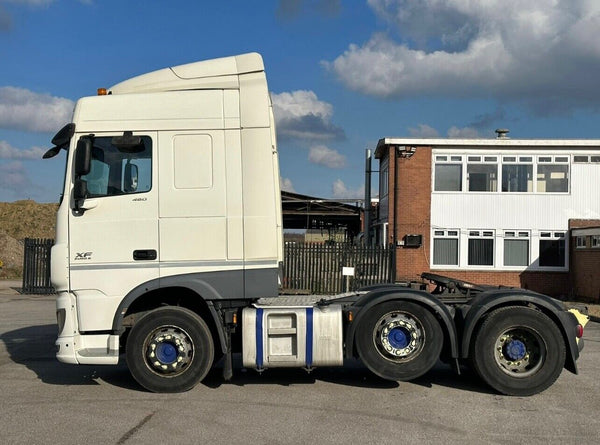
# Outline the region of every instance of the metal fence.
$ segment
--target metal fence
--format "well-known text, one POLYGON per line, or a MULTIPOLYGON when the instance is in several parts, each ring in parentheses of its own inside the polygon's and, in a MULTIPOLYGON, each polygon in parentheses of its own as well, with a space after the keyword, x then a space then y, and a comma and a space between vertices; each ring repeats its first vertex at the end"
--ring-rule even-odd
POLYGON ((296 243, 287 243, 284 248, 284 278, 283 287, 287 290, 303 291, 318 294, 334 294, 351 290, 355 290, 368 285, 395 281, 394 247, 364 247, 341 244, 331 245, 311 243, 304 244, 296 243), (354 276, 343 276, 343 267, 354 267, 354 276))
POLYGON ((24 256, 22 292, 30 294, 43 294, 54 293, 55 291, 50 281, 50 250, 54 241, 51 239, 34 239, 26 238, 24 244, 24 256))
MULTIPOLYGON (((318 294, 333 294, 357 289, 372 284, 394 282, 395 276, 394 247, 365 247, 342 244, 330 245, 319 243, 286 243, 284 250, 284 278, 283 287, 288 290, 318 294), (343 276, 343 267, 353 268, 354 276, 343 276)), ((23 277, 23 292, 31 294, 46 294, 55 292, 50 281, 50 250, 53 244, 53 239, 30 239, 25 239, 23 277)))

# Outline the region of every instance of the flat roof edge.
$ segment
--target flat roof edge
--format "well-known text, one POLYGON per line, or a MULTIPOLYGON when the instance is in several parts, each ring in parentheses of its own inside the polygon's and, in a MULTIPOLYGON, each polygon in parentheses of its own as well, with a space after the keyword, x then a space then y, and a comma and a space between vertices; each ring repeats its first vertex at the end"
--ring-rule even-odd
POLYGON ((508 138, 504 139, 465 139, 421 138, 383 138, 378 141, 377 147, 386 145, 417 146, 423 146, 435 148, 444 147, 454 147, 481 146, 485 147, 504 146, 533 147, 600 147, 600 139, 512 139, 508 138))

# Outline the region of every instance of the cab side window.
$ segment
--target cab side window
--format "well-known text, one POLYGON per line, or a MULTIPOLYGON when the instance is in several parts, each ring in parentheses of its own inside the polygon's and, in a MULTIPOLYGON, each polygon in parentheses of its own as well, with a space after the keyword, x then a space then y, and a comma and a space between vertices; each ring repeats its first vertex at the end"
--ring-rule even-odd
POLYGON ((142 146, 134 151, 129 150, 125 151, 119 149, 112 144, 112 137, 94 137, 93 142, 91 168, 89 173, 81 178, 87 181, 88 197, 96 197, 113 196, 126 194, 143 193, 149 191, 152 185, 152 139, 148 136, 141 136, 142 146))

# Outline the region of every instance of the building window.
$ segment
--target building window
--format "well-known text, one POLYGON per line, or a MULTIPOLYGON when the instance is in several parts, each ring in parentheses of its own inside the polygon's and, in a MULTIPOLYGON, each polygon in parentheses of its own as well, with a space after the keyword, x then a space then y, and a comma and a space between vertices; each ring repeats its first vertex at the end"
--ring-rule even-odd
POLYGON ((528 231, 504 231, 504 266, 529 266, 529 250, 530 236, 528 231))
POLYGON ((457 266, 459 262, 459 230, 434 230, 433 243, 433 265, 450 265, 457 266))
POLYGON ((447 156, 436 156, 435 170, 434 191, 462 191, 462 156, 447 156))
POLYGON ((478 192, 493 192, 497 191, 498 164, 497 163, 497 156, 468 156, 467 172, 468 190, 478 192))
POLYGON ((570 169, 571 162, 580 164, 587 163, 600 162, 600 156, 583 154, 573 155, 562 155, 552 154, 536 156, 532 154, 508 153, 499 156, 492 153, 482 154, 454 155, 442 152, 434 155, 434 169, 433 191, 442 192, 533 193, 539 194, 552 193, 569 193, 570 169))
POLYGON ((568 177, 569 179, 569 158, 566 156, 538 156, 537 177, 537 183, 536 185, 538 193, 567 193, 569 190, 568 177))
POLYGON ((582 249, 586 248, 586 237, 584 236, 577 236, 576 239, 576 248, 578 249, 582 249))
POLYGON ((388 195, 389 191, 389 169, 386 161, 385 165, 382 166, 381 171, 379 176, 380 180, 379 189, 379 195, 380 197, 384 197, 388 195))
POLYGON ((494 266, 494 231, 488 230, 490 231, 484 230, 482 231, 476 230, 469 231, 468 246, 468 265, 475 266, 494 266))
POLYGON ((502 192, 533 192, 533 156, 503 156, 502 173, 502 192))
POLYGON ((592 235, 591 238, 591 247, 594 248, 600 248, 600 235, 592 235))
POLYGON ((565 232, 540 232, 539 249, 539 267, 565 267, 565 232))

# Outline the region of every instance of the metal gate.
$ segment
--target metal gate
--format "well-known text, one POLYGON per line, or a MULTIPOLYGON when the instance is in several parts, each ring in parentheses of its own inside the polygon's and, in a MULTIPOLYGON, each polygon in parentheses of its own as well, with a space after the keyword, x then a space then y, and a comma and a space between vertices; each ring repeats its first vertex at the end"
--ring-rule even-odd
POLYGON ((335 294, 351 290, 355 290, 371 284, 395 282, 394 247, 369 247, 355 246, 343 244, 329 245, 317 243, 286 243, 284 250, 284 277, 283 288, 288 291, 302 291, 317 294, 335 294), (354 267, 354 276, 343 276, 343 267, 354 267))
POLYGON ((50 251, 54 241, 53 239, 34 239, 26 238, 24 241, 24 256, 22 292, 30 294, 45 294, 54 293, 55 291, 50 281, 50 251))

